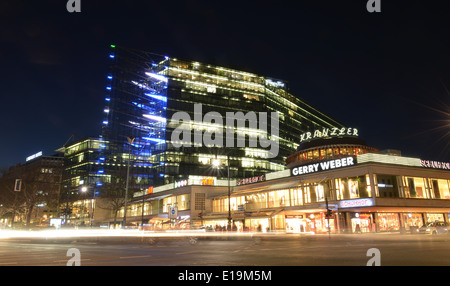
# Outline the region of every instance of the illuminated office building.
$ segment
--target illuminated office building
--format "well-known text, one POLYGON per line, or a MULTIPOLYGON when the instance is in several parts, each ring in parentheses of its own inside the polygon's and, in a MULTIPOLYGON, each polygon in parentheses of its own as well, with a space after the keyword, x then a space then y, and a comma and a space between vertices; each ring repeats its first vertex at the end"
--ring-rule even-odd
POLYGON ((324 128, 343 128, 342 124, 311 106, 290 93, 286 82, 247 72, 234 69, 158 55, 142 51, 111 45, 109 57, 111 62, 111 72, 107 76, 107 81, 103 127, 101 138, 110 143, 104 151, 106 164, 126 164, 130 161, 130 173, 134 181, 142 186, 161 185, 188 178, 189 175, 227 177, 226 166, 230 166, 230 178, 244 178, 286 169, 286 158, 297 150, 300 134, 312 130, 324 128), (235 127, 233 136, 245 135, 245 147, 214 147, 193 141, 189 147, 185 146, 180 147, 172 139, 172 134, 178 125, 171 120, 173 115, 180 111, 190 115, 191 121, 186 123, 192 133, 199 132, 203 134, 222 128, 225 134, 226 126, 196 121, 194 110, 201 103, 201 119, 207 112, 216 112, 225 119, 227 112, 258 113, 265 112, 269 115, 273 112, 277 113, 279 126, 277 135, 272 133, 272 122, 268 119, 266 133, 259 128, 254 128, 250 121, 246 121, 245 127, 235 127), (278 140, 279 149, 273 159, 269 154, 269 147, 259 145, 255 147, 249 144, 252 138, 262 135, 271 140, 278 140), (211 168, 212 160, 216 158, 220 160, 223 167, 217 169, 211 168))

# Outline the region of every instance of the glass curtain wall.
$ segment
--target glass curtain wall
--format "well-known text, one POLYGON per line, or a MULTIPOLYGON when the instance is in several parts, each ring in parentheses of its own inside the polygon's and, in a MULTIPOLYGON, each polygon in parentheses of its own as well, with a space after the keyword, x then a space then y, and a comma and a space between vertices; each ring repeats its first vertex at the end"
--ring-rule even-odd
POLYGON ((165 138, 168 78, 163 75, 165 57, 136 50, 124 49, 112 45, 109 54, 111 69, 107 79, 102 136, 109 144, 104 153, 105 162, 111 166, 117 166, 122 168, 111 167, 109 171, 112 175, 120 178, 124 176, 124 168, 130 163, 130 187, 135 189, 144 188, 155 184, 158 179, 162 182, 165 172, 164 160, 159 155, 165 151, 165 138))

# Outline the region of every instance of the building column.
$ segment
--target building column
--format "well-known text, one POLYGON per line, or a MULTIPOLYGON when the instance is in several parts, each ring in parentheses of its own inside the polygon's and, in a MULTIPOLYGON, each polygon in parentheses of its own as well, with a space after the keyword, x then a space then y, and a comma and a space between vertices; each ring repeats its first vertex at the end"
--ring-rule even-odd
POLYGON ((369 178, 370 183, 371 191, 372 196, 371 196, 374 201, 375 204, 376 194, 376 189, 374 177, 373 177, 374 175, 370 169, 369 170, 368 172, 369 178))

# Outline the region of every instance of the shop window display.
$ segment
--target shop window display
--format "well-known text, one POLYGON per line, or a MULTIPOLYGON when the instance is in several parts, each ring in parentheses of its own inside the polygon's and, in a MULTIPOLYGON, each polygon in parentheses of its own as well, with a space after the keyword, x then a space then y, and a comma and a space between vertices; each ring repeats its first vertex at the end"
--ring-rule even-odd
POLYGON ((426 216, 427 223, 432 222, 440 221, 444 221, 444 214, 440 213, 428 213, 424 216, 426 216))
POLYGON ((397 213, 378 213, 377 216, 377 223, 379 231, 398 231, 400 230, 400 226, 399 217, 397 213))
POLYGON ((365 233, 370 232, 373 230, 373 226, 371 222, 371 215, 369 214, 365 214, 355 213, 351 219, 352 228, 352 232, 355 233, 365 233))
POLYGON ((423 218, 422 214, 418 213, 408 213, 406 214, 402 214, 403 218, 404 226, 406 231, 408 231, 419 228, 423 226, 423 218))

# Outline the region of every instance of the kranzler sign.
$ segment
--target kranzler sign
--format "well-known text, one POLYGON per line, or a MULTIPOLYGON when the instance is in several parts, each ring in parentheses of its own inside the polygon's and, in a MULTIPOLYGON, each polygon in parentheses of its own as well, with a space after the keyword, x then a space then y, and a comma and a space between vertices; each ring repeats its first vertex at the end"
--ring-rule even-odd
POLYGON ((305 142, 316 139, 322 138, 326 138, 343 136, 347 136, 358 137, 358 129, 349 127, 350 128, 344 127, 342 128, 324 128, 320 130, 315 130, 311 132, 306 132, 302 134, 300 134, 300 143, 305 142))
POLYGON ((310 164, 302 166, 292 168, 291 171, 291 175, 294 176, 307 174, 336 169, 355 165, 355 161, 353 157, 347 157, 345 158, 337 159, 323 162, 315 163, 310 164))

